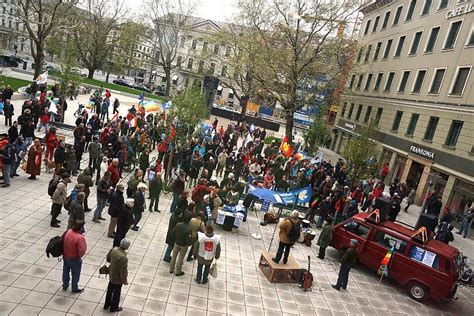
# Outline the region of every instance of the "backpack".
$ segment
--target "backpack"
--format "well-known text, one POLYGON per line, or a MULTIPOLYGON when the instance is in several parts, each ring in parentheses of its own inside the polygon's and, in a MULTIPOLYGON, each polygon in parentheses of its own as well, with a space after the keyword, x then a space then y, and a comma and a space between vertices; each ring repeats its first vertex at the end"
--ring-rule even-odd
POLYGON ((48 194, 51 198, 53 196, 54 192, 55 192, 60 180, 60 177, 55 176, 49 181, 48 188, 48 194))
POLYGON ((72 200, 72 198, 70 194, 66 199, 64 205, 63 205, 65 210, 69 211, 71 206, 72 200))
POLYGON ((64 232, 62 236, 56 236, 50 239, 50 240, 46 248, 46 254, 48 258, 52 255, 52 257, 59 257, 64 254, 63 253, 63 247, 64 237, 67 232, 68 231, 64 232))
POLYGON ((289 235, 290 242, 293 244, 294 243, 300 238, 301 230, 301 228, 299 224, 292 221, 288 219, 292 224, 292 226, 288 235, 289 235))

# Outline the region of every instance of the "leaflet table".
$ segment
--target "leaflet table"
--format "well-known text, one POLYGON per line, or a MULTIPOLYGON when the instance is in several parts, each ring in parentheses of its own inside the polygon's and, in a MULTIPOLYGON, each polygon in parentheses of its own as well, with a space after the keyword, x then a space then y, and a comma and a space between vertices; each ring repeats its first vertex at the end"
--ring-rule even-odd
POLYGON ((279 265, 271 260, 276 255, 271 253, 266 252, 262 252, 261 257, 259 261, 259 266, 262 271, 265 275, 270 283, 298 283, 300 279, 301 274, 303 270, 299 263, 295 261, 293 257, 289 255, 288 261, 285 265, 280 261, 279 265))

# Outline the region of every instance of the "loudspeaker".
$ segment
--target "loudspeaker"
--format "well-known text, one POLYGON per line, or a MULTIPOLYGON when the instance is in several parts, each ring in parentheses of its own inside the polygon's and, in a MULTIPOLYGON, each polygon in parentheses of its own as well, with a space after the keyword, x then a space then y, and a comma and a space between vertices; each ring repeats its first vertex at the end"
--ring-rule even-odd
POLYGON ((213 90, 217 89, 217 88, 219 84, 219 80, 217 77, 209 76, 205 76, 203 85, 204 89, 208 89, 213 90))
POLYGON ((381 197, 377 199, 376 198, 375 204, 373 208, 375 211, 375 209, 379 209, 380 219, 381 222, 385 221, 390 210, 391 204, 392 203, 390 199, 389 198, 381 197))
POLYGON ((437 220, 437 216, 432 214, 425 213, 421 213, 417 224, 416 227, 416 229, 420 229, 418 228, 425 226, 428 231, 428 233, 433 232, 434 232, 438 222, 437 220))

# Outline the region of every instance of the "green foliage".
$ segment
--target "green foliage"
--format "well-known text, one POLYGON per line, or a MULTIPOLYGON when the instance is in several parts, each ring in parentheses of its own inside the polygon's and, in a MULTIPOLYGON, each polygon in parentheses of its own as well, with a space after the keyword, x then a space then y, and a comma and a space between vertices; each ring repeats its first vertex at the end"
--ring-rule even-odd
POLYGON ((31 82, 26 80, 19 79, 5 76, 3 75, 4 74, 0 75, 0 87, 4 87, 5 86, 10 85, 13 90, 15 91, 22 87, 28 86, 31 82))
POLYGON ((51 74, 57 77, 57 81, 59 85, 59 97, 66 97, 77 96, 79 87, 82 81, 82 79, 78 74, 77 70, 74 66, 78 57, 77 51, 72 43, 68 42, 65 46, 64 54, 60 61, 60 66, 58 70, 51 74))
POLYGON ((319 114, 315 117, 314 121, 306 131, 304 132, 303 137, 305 141, 305 147, 307 151, 311 154, 313 154, 317 152, 319 146, 326 145, 330 142, 331 138, 330 134, 327 129, 326 125, 323 118, 323 114, 326 113, 325 108, 321 108, 319 114))
POLYGON ((368 126, 361 126, 361 130, 359 132, 359 137, 352 138, 344 148, 342 155, 346 160, 349 167, 350 172, 348 176, 353 183, 369 177, 376 172, 378 166, 377 159, 380 155, 377 145, 374 140, 375 132, 375 126, 372 121, 368 126))

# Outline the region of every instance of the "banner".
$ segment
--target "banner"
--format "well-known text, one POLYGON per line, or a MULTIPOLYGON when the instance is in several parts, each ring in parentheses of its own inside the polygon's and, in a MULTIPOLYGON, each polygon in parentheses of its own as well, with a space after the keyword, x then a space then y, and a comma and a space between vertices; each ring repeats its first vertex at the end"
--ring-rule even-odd
POLYGON ((312 188, 309 186, 306 187, 301 189, 294 190, 287 192, 277 192, 283 200, 283 204, 295 204, 295 200, 298 204, 304 204, 309 203, 312 195, 312 188))

